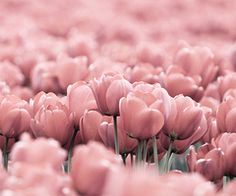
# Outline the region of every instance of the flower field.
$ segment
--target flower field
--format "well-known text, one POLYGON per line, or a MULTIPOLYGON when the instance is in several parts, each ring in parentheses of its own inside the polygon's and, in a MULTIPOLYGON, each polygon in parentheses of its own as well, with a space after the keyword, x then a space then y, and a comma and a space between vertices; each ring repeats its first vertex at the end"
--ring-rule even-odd
POLYGON ((232 0, 129 0, 0 0, 0 163, 0 196, 160 196, 236 196, 236 119, 236 1, 232 0))

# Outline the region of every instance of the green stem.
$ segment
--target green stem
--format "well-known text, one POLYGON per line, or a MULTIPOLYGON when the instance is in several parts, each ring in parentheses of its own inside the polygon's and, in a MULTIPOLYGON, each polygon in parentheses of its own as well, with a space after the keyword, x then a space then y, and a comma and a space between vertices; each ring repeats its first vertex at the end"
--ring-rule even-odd
POLYGON ((159 165, 158 160, 158 152, 157 147, 156 136, 153 136, 152 139, 153 153, 154 157, 154 161, 157 171, 158 169, 159 171, 158 166, 159 168, 158 163, 159 165))
POLYGON ((146 162, 147 158, 147 153, 148 149, 147 146, 148 148, 147 144, 148 140, 144 140, 143 145, 143 161, 146 162))
POLYGON ((3 152, 3 164, 5 169, 8 170, 8 148, 9 138, 7 137, 5 137, 5 140, 3 152))
POLYGON ((125 166, 126 164, 126 156, 127 158, 126 153, 123 153, 122 155, 122 159, 125 166))
POLYGON ((74 131, 69 147, 68 152, 68 159, 67 157, 68 162, 67 167, 65 169, 66 172, 69 173, 71 168, 71 161, 73 149, 76 136, 77 132, 77 131, 75 128, 74 131))
POLYGON ((170 143, 166 156, 165 163, 164 167, 165 165, 165 173, 168 173, 170 169, 171 165, 171 163, 169 161, 171 157, 172 151, 172 142, 173 142, 171 139, 170 143))
POLYGON ((115 115, 113 116, 114 130, 114 138, 115 148, 115 152, 118 156, 119 154, 119 144, 118 137, 117 122, 117 116, 115 115))
POLYGON ((143 140, 140 140, 138 144, 137 154, 136 161, 136 165, 139 165, 141 163, 142 159, 142 154, 143 144, 143 140))

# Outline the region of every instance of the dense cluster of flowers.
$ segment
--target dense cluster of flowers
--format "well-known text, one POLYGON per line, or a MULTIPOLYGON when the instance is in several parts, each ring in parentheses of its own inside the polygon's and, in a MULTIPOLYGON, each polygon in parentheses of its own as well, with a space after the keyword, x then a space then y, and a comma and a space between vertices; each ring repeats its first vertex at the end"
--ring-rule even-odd
POLYGON ((236 39, 236 2, 232 0, 227 1, 219 0, 196 1, 180 0, 173 1, 139 0, 128 1, 124 0, 49 0, 1 0, 0 5, 0 137, 1 160, 0 173, 0 196, 140 196, 146 195, 151 196, 185 195, 194 196, 227 196, 236 195, 236 153, 236 44, 232 42, 236 39))

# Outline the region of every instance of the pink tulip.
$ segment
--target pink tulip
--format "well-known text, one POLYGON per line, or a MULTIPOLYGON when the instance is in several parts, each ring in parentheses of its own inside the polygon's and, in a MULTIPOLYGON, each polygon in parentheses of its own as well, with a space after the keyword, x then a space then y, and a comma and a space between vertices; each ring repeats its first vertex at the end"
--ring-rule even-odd
POLYGON ((229 90, 230 89, 235 89, 236 87, 236 73, 234 72, 229 72, 227 75, 219 77, 218 80, 219 92, 222 98, 224 96, 225 92, 229 90))
POLYGON ((174 103, 175 109, 173 109, 167 120, 165 125, 163 129, 163 132, 168 136, 174 140, 176 139, 178 140, 182 140, 186 139, 190 137, 197 132, 201 132, 202 137, 206 132, 207 130, 206 124, 206 120, 203 111, 191 98, 187 97, 185 97, 181 95, 182 96, 176 96, 174 99, 174 103))
POLYGON ((0 127, 1 133, 5 136, 10 138, 19 136, 21 133, 25 131, 29 131, 30 127, 30 119, 31 119, 29 111, 30 111, 29 106, 27 102, 13 95, 6 95, 0 102, 0 114, 1 112, 0 119, 0 127))
POLYGON ((236 132, 235 124, 235 120, 234 120, 236 116, 236 100, 235 98, 231 96, 227 96, 222 102, 219 106, 217 111, 216 114, 217 125, 218 125, 220 132, 236 132))
POLYGON ((115 167, 120 166, 121 160, 111 151, 110 151, 100 144, 95 142, 90 142, 86 145, 81 145, 75 148, 74 153, 72 160, 71 177, 72 177, 75 188, 81 193, 85 195, 100 195, 103 189, 106 179, 108 172, 115 167))
POLYGON ((16 143, 12 149, 10 156, 13 164, 16 163, 23 163, 42 166, 44 167, 48 167, 48 166, 53 168, 56 170, 60 171, 61 167, 62 164, 66 157, 66 153, 64 149, 61 149, 59 143, 56 141, 51 139, 39 138, 35 140, 34 140, 27 134, 23 134, 20 141, 16 143), (47 154, 44 153, 47 152, 47 154))
POLYGON ((140 139, 147 139, 152 137, 158 134, 163 126, 164 124, 164 116, 159 109, 155 108, 155 106, 149 105, 142 99, 131 94, 128 94, 127 98, 122 98, 120 101, 120 116, 122 120, 124 128, 128 134, 129 136, 140 139))
MULTIPOLYGON (((31 121, 31 127, 33 134, 37 137, 46 137, 53 138, 60 142, 62 144, 60 145, 65 145, 71 137, 73 133, 73 119, 72 115, 66 105, 57 100, 59 99, 52 95, 51 100, 42 98, 41 100, 45 99, 45 104, 43 104, 39 107, 32 120, 31 121)), ((41 95, 44 96, 46 95, 41 95)), ((39 100, 40 102, 40 97, 39 100)))
POLYGON ((211 82, 215 79, 219 68, 215 65, 214 59, 214 55, 210 49, 206 47, 203 47, 197 46, 192 48, 188 47, 181 48, 177 53, 174 58, 174 63, 184 69, 184 70, 189 76, 193 76, 197 75, 201 76, 202 79, 201 84, 204 88, 211 82))
POLYGON ((86 57, 69 58, 69 57, 61 55, 61 56, 58 57, 57 62, 56 71, 55 71, 60 85, 62 89, 66 90, 68 86, 69 85, 81 80, 85 80, 88 74, 88 66, 87 68, 88 61, 86 57))
POLYGON ((29 101, 32 97, 33 99, 34 94, 31 88, 18 86, 11 89, 11 94, 13 94, 26 101, 29 101))
MULTIPOLYGON (((118 139, 119 145, 119 151, 121 154, 131 152, 136 147, 138 143, 137 140, 129 137, 124 129, 123 125, 122 120, 119 116, 117 119, 118 135, 119 141, 118 139)), ((113 122, 109 122, 105 121, 101 123, 99 128, 98 131, 99 135, 105 146, 115 149, 114 136, 114 126, 113 122)))
POLYGON ((0 96, 4 96, 5 95, 10 94, 10 87, 5 83, 7 82, 0 82, 0 96))
POLYGON ((103 119, 103 116, 98 112, 93 110, 91 111, 86 111, 82 117, 81 116, 80 125, 80 133, 82 141, 85 143, 89 142, 91 140, 98 141, 102 141, 100 136, 99 133, 99 127, 103 119))
POLYGON ((92 89, 98 106, 98 110, 103 114, 108 115, 119 115, 119 102, 121 98, 126 96, 132 89, 132 85, 120 75, 103 75, 99 80, 95 79, 91 81, 90 82, 91 89, 92 89))
POLYGON ((73 114, 73 120, 75 124, 76 127, 79 127, 79 125, 81 118, 84 114, 85 111, 94 110, 98 109, 97 108, 96 102, 92 91, 86 83, 84 82, 78 81, 80 82, 77 82, 67 88, 67 100, 66 100, 69 107, 70 112, 73 114))
POLYGON ((235 164, 236 146, 236 142, 235 144, 236 138, 236 133, 224 133, 220 135, 217 138, 212 140, 212 144, 217 148, 219 148, 224 152, 225 158, 225 175, 231 176, 235 176, 236 174, 235 164))
POLYGON ((43 91, 48 92, 52 92, 56 93, 61 92, 61 87, 59 86, 58 79, 55 73, 54 74, 56 67, 56 63, 54 62, 50 62, 43 62, 36 65, 33 69, 31 73, 31 81, 32 89, 36 92, 43 91))
POLYGON ((217 182, 217 181, 222 179, 224 175, 225 163, 225 159, 223 151, 219 148, 215 148, 210 144, 205 143, 207 144, 202 145, 196 152, 193 145, 190 148, 190 153, 187 157, 187 161, 188 167, 190 172, 198 172, 205 176, 207 180, 209 180, 217 182))
POLYGON ((21 72, 19 68, 16 66, 15 66, 9 62, 5 61, 7 62, 1 62, 0 65, 0 81, 5 81, 8 86, 13 87, 18 85, 22 85, 24 81, 24 76, 21 72))

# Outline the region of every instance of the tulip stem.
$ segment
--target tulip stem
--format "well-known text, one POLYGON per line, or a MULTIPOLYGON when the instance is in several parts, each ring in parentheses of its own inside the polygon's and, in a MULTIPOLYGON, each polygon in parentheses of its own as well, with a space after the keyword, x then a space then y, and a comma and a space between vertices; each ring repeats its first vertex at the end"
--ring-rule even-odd
POLYGON ((67 161, 68 159, 67 167, 65 169, 66 172, 69 173, 71 168, 71 161, 73 149, 76 136, 77 132, 77 131, 75 128, 74 131, 69 147, 68 152, 68 156, 67 161))
POLYGON ((139 165, 142 160, 142 154, 143 144, 143 140, 139 140, 138 144, 137 155, 136 160, 136 164, 139 165))
POLYGON ((170 144, 168 150, 166 154, 165 165, 165 173, 168 173, 170 171, 171 165, 171 161, 170 161, 172 153, 172 142, 173 142, 171 139, 170 144))
POLYGON ((143 160, 145 163, 147 159, 147 155, 148 147, 147 146, 148 140, 144 140, 143 145, 143 160))
POLYGON ((3 165, 6 170, 8 170, 8 148, 9 138, 7 137, 5 137, 5 139, 3 151, 3 165))
POLYGON ((157 170, 158 170, 158 166, 159 168, 158 163, 159 165, 158 160, 158 154, 157 145, 156 136, 153 136, 152 139, 153 152, 155 165, 157 170))
POLYGON ((117 122, 117 116, 115 115, 113 116, 114 130, 114 138, 115 148, 115 152, 118 156, 119 154, 119 146, 118 137, 117 122))

